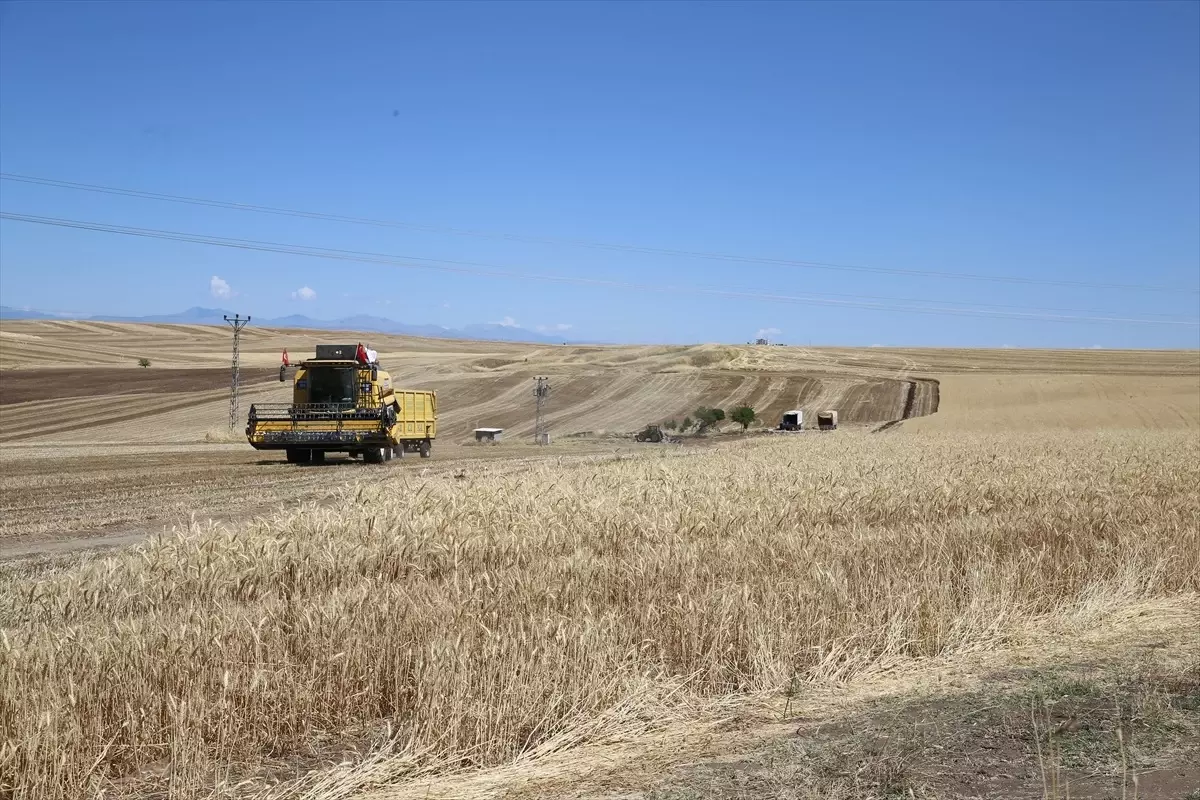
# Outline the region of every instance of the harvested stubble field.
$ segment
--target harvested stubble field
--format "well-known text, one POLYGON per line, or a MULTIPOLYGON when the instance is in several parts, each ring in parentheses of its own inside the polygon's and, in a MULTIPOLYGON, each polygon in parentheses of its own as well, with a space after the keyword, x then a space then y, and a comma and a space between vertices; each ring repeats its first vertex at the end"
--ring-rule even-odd
MULTIPOLYGON (((773 424, 784 410, 837 407, 845 424, 877 424, 902 417, 911 375, 902 368, 912 360, 881 351, 864 360, 853 351, 790 349, 784 354, 761 352, 782 349, 707 345, 688 347, 594 347, 451 341, 368 334, 250 329, 244 335, 242 355, 246 394, 243 404, 290 399, 290 388, 276 380, 281 350, 287 348, 294 359, 312 353, 314 344, 340 337, 367 341, 379 350, 382 363, 407 387, 435 389, 439 394, 439 436, 449 442, 467 441, 476 426, 504 427, 509 437, 532 437, 529 395, 534 375, 549 375, 554 389, 547 419, 555 437, 598 431, 629 433, 649 423, 681 419, 702 404, 726 408, 747 402, 773 424)), ((227 424, 229 333, 213 327, 73 322, 5 321, 0 329, 0 443, 46 446, 99 443, 194 443, 227 424), (150 369, 138 369, 137 359, 151 357, 150 369)), ((910 414, 915 416, 935 410, 925 394, 910 414)))
POLYGON ((1200 444, 1194 435, 1111 433, 1030 435, 814 436, 804 442, 750 441, 715 450, 569 464, 531 461, 526 472, 418 478, 401 472, 363 485, 347 497, 237 529, 200 529, 110 557, 7 573, 0 588, 0 728, 10 733, 0 758, 7 793, 21 797, 142 796, 340 796, 426 773, 501 765, 651 731, 728 706, 730 697, 849 681, 892 659, 935 659, 1003 645, 1033 626, 1151 600, 1193 601, 1200 588, 1200 444))
MULTIPOLYGON (((0 543, 51 556, 0 565, 0 794, 18 798, 131 797, 432 797, 795 798, 960 797, 986 785, 994 796, 1043 797, 1042 771, 1066 770, 1078 797, 1119 795, 1123 773, 1200 761, 1199 727, 1184 712, 1200 706, 1200 354, 724 347, 555 347, 333 334, 372 342, 405 384, 438 389, 445 430, 434 460, 296 468, 234 444, 209 443, 224 422, 227 332, 196 327, 5 322, 0 332, 0 543), (838 433, 716 438, 700 448, 639 446, 571 433, 633 430, 704 405, 745 401, 773 416, 788 408, 838 407, 849 424, 838 433), (1136 748, 1080 766, 1063 755, 1065 741, 1020 734, 1025 719, 1044 727, 1064 722, 1045 671, 1108 664, 1138 681, 1086 675, 1090 693, 1071 694, 1096 729, 1139 736, 1136 748), (527 434, 530 376, 552 375, 554 447, 470 447, 462 441, 480 423, 527 434), (192 516, 190 531, 107 554, 52 555, 102 528, 139 539, 192 516), (858 736, 860 726, 893 740, 932 742, 919 753, 858 736), (983 718, 1005 734, 982 745, 976 725, 983 718), (1116 703, 1136 704, 1136 718, 1098 711, 1116 703), (915 417, 876 435, 910 403, 915 417), (67 412, 46 428, 45 407, 67 412)), ((330 333, 250 330, 246 348, 253 397, 279 397, 269 372, 283 346, 296 356, 330 333)), ((1179 797, 1200 774, 1183 772, 1156 795, 1147 772, 1142 797, 1179 797)))

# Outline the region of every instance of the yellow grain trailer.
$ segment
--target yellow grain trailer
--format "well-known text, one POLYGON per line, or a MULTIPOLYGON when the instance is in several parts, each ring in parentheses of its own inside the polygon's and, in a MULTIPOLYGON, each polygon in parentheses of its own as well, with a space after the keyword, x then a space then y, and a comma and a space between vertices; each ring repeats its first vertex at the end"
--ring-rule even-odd
POLYGON ((285 450, 290 463, 321 462, 328 452, 345 452, 368 463, 380 463, 413 451, 428 459, 437 431, 437 401, 435 391, 396 389, 389 373, 381 368, 374 354, 355 345, 317 345, 315 358, 291 366, 286 360, 280 370, 280 382, 285 381, 288 368, 295 367, 292 403, 256 403, 250 408, 246 432, 250 445, 259 450, 285 450))

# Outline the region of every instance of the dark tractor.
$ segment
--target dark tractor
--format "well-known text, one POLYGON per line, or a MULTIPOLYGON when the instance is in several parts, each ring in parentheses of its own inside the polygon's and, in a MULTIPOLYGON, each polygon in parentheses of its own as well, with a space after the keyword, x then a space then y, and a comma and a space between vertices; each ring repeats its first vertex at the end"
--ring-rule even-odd
POLYGON ((659 425, 654 424, 645 426, 647 427, 635 435, 635 440, 639 442, 643 442, 660 443, 664 440, 664 436, 659 425))

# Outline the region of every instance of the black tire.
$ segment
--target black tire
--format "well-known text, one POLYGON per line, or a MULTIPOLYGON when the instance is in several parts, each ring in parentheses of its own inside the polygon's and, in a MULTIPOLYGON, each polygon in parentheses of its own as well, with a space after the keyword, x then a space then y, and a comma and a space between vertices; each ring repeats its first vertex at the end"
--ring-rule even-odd
POLYGON ((290 463, 301 464, 310 462, 312 457, 312 450, 296 448, 287 448, 286 453, 287 461, 290 463))
POLYGON ((324 451, 316 450, 311 450, 311 463, 319 464, 325 462, 325 457, 326 453, 324 451))
POLYGON ((376 464, 383 463, 384 459, 384 455, 383 448, 377 447, 373 447, 363 450, 363 458, 365 463, 372 464, 376 464))
POLYGON ((382 448, 383 456, 383 460, 386 462, 390 462, 393 457, 393 448, 389 447, 382 448))
POLYGON ((404 459, 405 449, 403 443, 396 445, 393 449, 393 457, 396 459, 404 459))
POLYGON ((427 439, 421 442, 419 451, 421 458, 429 458, 431 455, 431 441, 427 439))

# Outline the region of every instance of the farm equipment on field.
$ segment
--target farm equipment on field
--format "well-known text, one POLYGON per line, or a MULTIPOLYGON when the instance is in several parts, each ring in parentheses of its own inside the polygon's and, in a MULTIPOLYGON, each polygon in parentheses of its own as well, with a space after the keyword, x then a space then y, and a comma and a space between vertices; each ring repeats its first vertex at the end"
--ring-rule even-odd
POLYGON ((792 410, 784 413, 777 429, 781 431, 803 431, 803 410, 792 410))
POLYGON ((659 425, 651 424, 635 435, 635 440, 639 442, 643 442, 660 443, 664 441, 664 435, 659 425))
POLYGON ((683 441, 680 438, 671 436, 664 432, 661 426, 656 424, 647 425, 643 430, 633 435, 635 442, 679 444, 683 441))
POLYGON ((380 463, 412 451, 428 459, 436 432, 436 392, 396 389, 389 374, 381 368, 375 353, 358 345, 316 345, 316 358, 296 364, 289 363, 285 352, 278 379, 284 382, 288 368, 295 368, 292 403, 256 403, 250 407, 246 431, 249 443, 258 450, 285 450, 289 463, 323 462, 326 452, 344 452, 370 463, 380 463))

